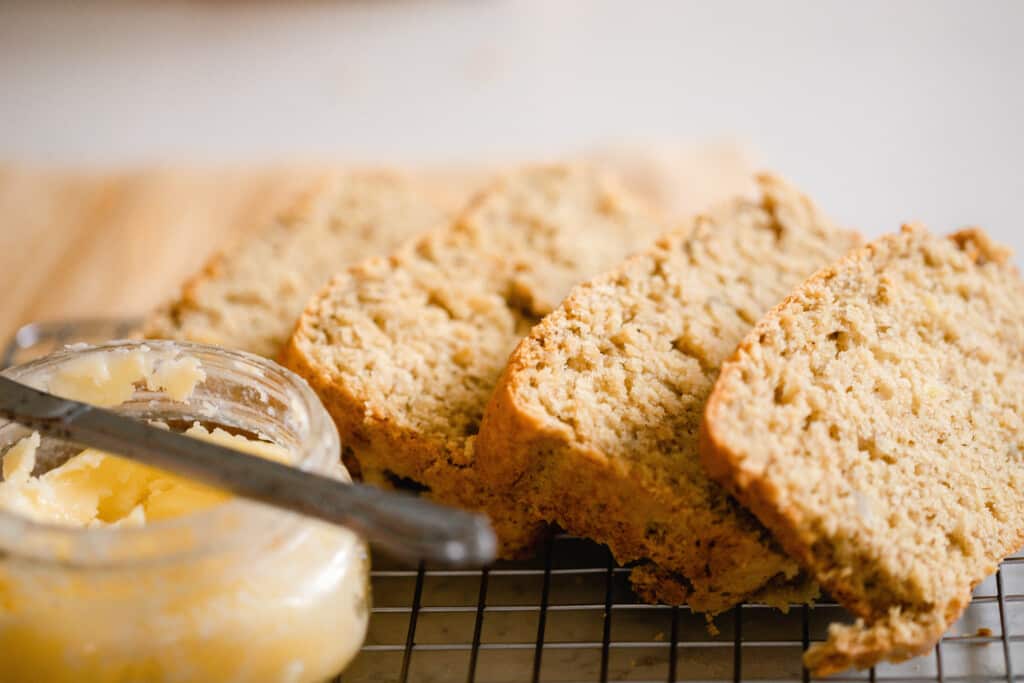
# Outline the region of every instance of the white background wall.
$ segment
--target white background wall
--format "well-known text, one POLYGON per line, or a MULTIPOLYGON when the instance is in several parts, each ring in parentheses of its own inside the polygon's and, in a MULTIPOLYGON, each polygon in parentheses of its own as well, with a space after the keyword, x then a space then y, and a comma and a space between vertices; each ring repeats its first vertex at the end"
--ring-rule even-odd
POLYGON ((20 2, 0 4, 0 159, 46 163, 124 164, 145 161, 244 161, 288 158, 447 161, 549 153, 604 142, 736 137, 748 142, 768 164, 797 180, 837 217, 872 234, 896 228, 901 221, 917 218, 943 230, 967 223, 981 223, 1024 254, 1024 133, 1024 1, 700 2, 465 1, 457 2, 170 2, 164 1, 80 3, 20 2))

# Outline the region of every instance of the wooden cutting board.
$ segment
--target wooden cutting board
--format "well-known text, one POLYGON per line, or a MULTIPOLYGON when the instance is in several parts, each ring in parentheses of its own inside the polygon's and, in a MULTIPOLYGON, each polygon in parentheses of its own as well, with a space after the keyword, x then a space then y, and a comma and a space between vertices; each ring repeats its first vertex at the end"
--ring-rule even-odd
MULTIPOLYGON (((205 168, 161 167, 108 172, 41 169, 0 163, 0 290, 4 295, 0 314, 0 345, 26 322, 96 316, 140 316, 174 294, 183 280, 198 270, 216 249, 250 231, 260 229, 333 169, 326 166, 291 165, 257 168, 205 168)), ((711 144, 650 152, 605 150, 585 155, 586 160, 614 168, 632 189, 673 215, 682 214, 733 191, 750 175, 751 164, 745 150, 733 144, 711 144)), ((493 167, 414 170, 414 177, 452 211, 493 174, 493 167)))

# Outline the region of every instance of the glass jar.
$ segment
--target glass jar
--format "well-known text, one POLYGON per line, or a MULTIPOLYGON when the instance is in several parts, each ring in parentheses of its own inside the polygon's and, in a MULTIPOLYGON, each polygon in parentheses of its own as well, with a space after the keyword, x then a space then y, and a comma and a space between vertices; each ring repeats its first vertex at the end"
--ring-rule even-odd
MULTIPOLYGON (((236 498, 210 509, 138 527, 70 527, 39 523, 0 509, 0 680, 11 683, 36 681, 90 683, 113 681, 291 682, 322 681, 339 673, 356 654, 365 635, 369 612, 368 555, 365 543, 351 531, 236 498)), ((89 354, 125 353, 142 349, 149 353, 185 354, 199 359, 207 377, 184 402, 137 385, 131 399, 112 409, 143 419, 160 420, 177 429, 197 422, 271 440, 293 453, 295 467, 343 478, 337 431, 319 400, 301 379, 270 361, 252 355, 199 345, 165 342, 120 342, 94 347, 72 348, 4 372, 15 379, 44 389, 55 370, 89 354)), ((35 474, 82 449, 57 441, 43 439, 35 474)), ((4 450, 29 432, 17 424, 0 422, 0 449, 4 450)))

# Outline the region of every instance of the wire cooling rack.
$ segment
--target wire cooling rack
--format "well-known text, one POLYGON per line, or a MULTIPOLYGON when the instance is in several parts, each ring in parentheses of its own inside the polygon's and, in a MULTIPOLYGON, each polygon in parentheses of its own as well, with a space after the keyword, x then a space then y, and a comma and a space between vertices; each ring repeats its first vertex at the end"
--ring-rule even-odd
MULTIPOLYGON (((761 605, 745 604, 716 618, 717 635, 710 635, 703 617, 684 608, 640 604, 628 587, 628 569, 616 565, 605 547, 561 534, 550 539, 538 558, 528 562, 500 563, 480 572, 406 567, 376 556, 372 579, 374 602, 367 640, 359 656, 337 682, 427 683, 558 683, 712 681, 811 681, 801 664, 801 656, 810 643, 824 639, 829 622, 849 619, 840 607, 827 599, 812 607, 793 605, 787 614, 761 605)), ((976 588, 972 604, 931 655, 862 672, 847 672, 828 681, 978 681, 1024 681, 1024 554, 1004 560, 999 571, 976 588)), ((3 366, 20 363, 74 342, 95 342, 127 336, 137 323, 131 320, 83 320, 23 326, 0 359, 3 366)))

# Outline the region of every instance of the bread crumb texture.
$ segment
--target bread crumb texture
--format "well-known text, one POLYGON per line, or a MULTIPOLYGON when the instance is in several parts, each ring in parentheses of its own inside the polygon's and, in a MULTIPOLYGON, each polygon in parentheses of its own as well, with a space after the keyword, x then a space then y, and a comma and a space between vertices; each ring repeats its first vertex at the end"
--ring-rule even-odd
POLYGON ((569 531, 607 544, 620 562, 650 560, 635 571, 634 582, 644 599, 688 604, 696 610, 715 614, 761 591, 772 581, 798 579, 798 564, 778 549, 766 530, 705 474, 698 457, 698 432, 705 404, 721 365, 758 319, 799 283, 860 243, 856 234, 835 227, 806 196, 775 176, 761 175, 755 198, 738 198, 661 237, 653 248, 580 286, 517 347, 486 411, 478 443, 478 465, 482 476, 495 483, 508 485, 537 518, 556 522, 569 531))
POLYGON ((532 543, 540 524, 522 519, 517 502, 492 496, 476 475, 474 464, 475 441, 484 407, 514 345, 579 282, 613 265, 648 244, 665 228, 644 206, 591 170, 566 166, 537 166, 511 173, 480 194, 449 227, 431 232, 403 246, 389 257, 364 261, 339 276, 309 303, 287 348, 284 361, 310 382, 332 413, 365 478, 374 481, 407 479, 429 489, 429 495, 443 502, 474 508, 486 508, 491 513, 507 556, 532 543))
POLYGON ((198 275, 185 283, 178 297, 151 314, 144 324, 143 333, 146 337, 188 340, 235 348, 275 358, 292 331, 306 301, 340 269, 365 257, 386 254, 412 236, 445 223, 446 215, 411 182, 400 175, 387 172, 363 171, 332 175, 277 221, 215 256, 198 275))
POLYGON ((707 409, 703 455, 709 471, 732 490, 839 601, 861 619, 856 625, 832 627, 827 642, 810 649, 805 664, 820 675, 888 660, 899 661, 929 651, 968 604, 972 589, 1024 542, 1024 288, 1006 253, 978 230, 966 230, 946 239, 913 226, 855 252, 801 286, 758 325, 724 368, 707 409))

